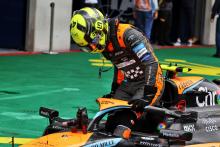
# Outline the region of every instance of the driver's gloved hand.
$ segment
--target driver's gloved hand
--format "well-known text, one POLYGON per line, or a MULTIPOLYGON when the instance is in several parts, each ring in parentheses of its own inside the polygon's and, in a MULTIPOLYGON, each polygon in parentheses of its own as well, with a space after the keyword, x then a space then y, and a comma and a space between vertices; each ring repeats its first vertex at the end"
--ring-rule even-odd
POLYGON ((141 112, 141 114, 144 110, 144 107, 149 105, 151 103, 149 101, 142 99, 133 99, 127 102, 129 103, 128 104, 133 106, 131 108, 136 112, 141 112))

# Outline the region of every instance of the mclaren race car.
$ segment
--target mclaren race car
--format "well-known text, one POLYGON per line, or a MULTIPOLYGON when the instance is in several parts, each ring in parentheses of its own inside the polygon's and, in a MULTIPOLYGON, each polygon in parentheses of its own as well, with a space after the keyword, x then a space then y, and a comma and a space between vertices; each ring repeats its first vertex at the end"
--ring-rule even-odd
POLYGON ((170 107, 175 107, 178 109, 183 109, 187 107, 201 107, 214 106, 220 104, 220 79, 215 79, 212 81, 207 80, 203 77, 197 76, 180 76, 181 73, 187 73, 192 70, 192 69, 185 67, 179 66, 175 64, 170 63, 170 65, 161 64, 161 68, 166 72, 164 72, 165 82, 165 88, 163 94, 160 99, 160 106, 170 109, 170 107))
POLYGON ((28 143, 20 146, 23 147, 30 147, 34 146, 39 147, 111 147, 115 146, 122 147, 120 146, 157 147, 176 146, 209 147, 220 146, 220 105, 212 106, 208 106, 203 108, 197 107, 186 108, 184 112, 177 110, 178 109, 171 110, 164 108, 150 106, 146 106, 142 115, 138 119, 136 112, 133 111, 126 101, 104 98, 100 98, 97 100, 100 105, 100 111, 90 120, 88 119, 86 109, 79 109, 75 119, 64 120, 59 117, 59 112, 51 109, 40 107, 40 115, 44 116, 49 118, 50 124, 46 128, 43 136, 28 143), (138 121, 142 119, 144 121, 138 121))
POLYGON ((161 65, 162 69, 166 72, 165 77, 165 89, 160 101, 161 101, 160 105, 167 108, 175 106, 179 109, 187 107, 199 107, 214 106, 218 104, 220 104, 220 79, 216 79, 212 81, 210 81, 202 77, 198 76, 179 76, 179 73, 186 73, 192 70, 192 69, 175 65, 169 64, 171 65, 161 65))

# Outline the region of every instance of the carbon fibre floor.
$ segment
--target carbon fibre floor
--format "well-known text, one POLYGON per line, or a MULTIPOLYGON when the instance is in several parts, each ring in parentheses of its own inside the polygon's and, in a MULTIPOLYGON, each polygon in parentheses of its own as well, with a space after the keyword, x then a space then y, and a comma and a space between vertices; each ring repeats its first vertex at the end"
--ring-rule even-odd
MULTIPOLYGON (((42 54, 11 56, 0 56, 0 137, 0 143, 1 143, 1 137, 8 137, 35 138, 40 136, 44 128, 48 123, 46 119, 38 115, 38 111, 39 107, 43 106, 59 110, 62 117, 67 118, 75 117, 75 113, 78 106, 87 106, 89 115, 91 117, 97 112, 98 108, 95 99, 100 96, 109 92, 112 78, 112 70, 109 71, 102 74, 102 78, 98 78, 98 65, 102 65, 102 60, 100 55, 83 53, 81 52, 72 52, 54 55, 42 54)), ((181 66, 186 66, 192 68, 193 70, 187 74, 182 75, 196 75, 203 76, 211 80, 216 78, 220 78, 220 58, 213 58, 212 56, 215 52, 214 48, 181 48, 173 49, 165 49, 155 50, 161 64, 168 64, 172 62, 176 63, 181 66)), ((111 65, 108 61, 104 65, 108 69, 111 65)), ((2 146, 12 146, 10 144, 0 144, 2 146)))

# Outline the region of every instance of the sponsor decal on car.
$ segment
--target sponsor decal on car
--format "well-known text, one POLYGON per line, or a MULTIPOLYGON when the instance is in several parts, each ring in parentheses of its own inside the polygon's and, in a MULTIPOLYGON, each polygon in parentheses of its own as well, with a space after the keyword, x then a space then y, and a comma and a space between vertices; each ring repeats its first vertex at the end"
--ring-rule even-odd
POLYGON ((198 91, 204 92, 208 93, 207 94, 204 98, 200 96, 196 96, 196 103, 198 107, 213 106, 217 103, 216 102, 215 100, 217 96, 216 91, 210 92, 212 91, 208 91, 207 87, 199 87, 198 91))
POLYGON ((166 124, 163 122, 159 124, 157 128, 157 130, 165 129, 166 128, 166 124))
POLYGON ((105 100, 106 101, 101 101, 100 104, 114 104, 114 102, 105 100))
POLYGON ((118 144, 122 139, 120 138, 115 138, 113 139, 107 139, 99 141, 97 141, 94 143, 88 144, 90 145, 86 145, 83 147, 112 147, 118 144))
POLYGON ((209 125, 211 126, 206 126, 205 128, 206 132, 211 132, 218 131, 218 126, 216 125, 209 125))
POLYGON ((196 131, 195 126, 194 124, 187 124, 189 125, 184 125, 183 127, 184 131, 191 132, 195 132, 196 131))
POLYGON ((142 145, 152 147, 162 147, 162 145, 157 143, 155 143, 144 141, 140 141, 140 145, 142 145))
POLYGON ((214 124, 218 122, 214 119, 210 118, 204 118, 203 120, 202 118, 202 123, 206 125, 214 124))
POLYGON ((151 140, 151 141, 156 139, 152 137, 141 137, 141 139, 146 140, 151 140))
POLYGON ((211 132, 218 131, 218 127, 216 123, 218 122, 214 119, 210 118, 205 118, 207 119, 202 119, 202 123, 206 125, 205 127, 205 131, 207 132, 211 132))
POLYGON ((179 134, 171 132, 163 132, 162 135, 168 137, 176 137, 176 138, 180 137, 179 134))
POLYGON ((188 87, 193 84, 193 81, 191 80, 187 80, 185 81, 180 83, 178 86, 179 89, 184 89, 188 87))
POLYGON ((220 90, 218 90, 216 91, 217 97, 217 103, 220 104, 220 90))

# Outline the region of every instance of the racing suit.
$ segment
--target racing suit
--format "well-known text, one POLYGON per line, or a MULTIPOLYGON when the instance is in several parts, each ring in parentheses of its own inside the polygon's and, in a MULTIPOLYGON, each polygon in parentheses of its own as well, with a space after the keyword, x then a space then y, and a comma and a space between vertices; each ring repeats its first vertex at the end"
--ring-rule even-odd
POLYGON ((154 54, 153 49, 149 42, 146 38, 142 33, 132 26, 128 24, 121 24, 114 20, 109 22, 110 30, 110 34, 109 32, 107 47, 103 53, 104 57, 105 57, 113 63, 115 71, 114 77, 112 85, 113 97, 119 99, 125 100, 140 99, 144 99, 148 101, 150 105, 156 104, 160 98, 163 92, 164 88, 164 80, 162 75, 162 71, 159 65, 158 60, 154 54), (119 79, 118 75, 122 75, 118 72, 122 72, 124 77, 123 76, 124 80, 119 79))

